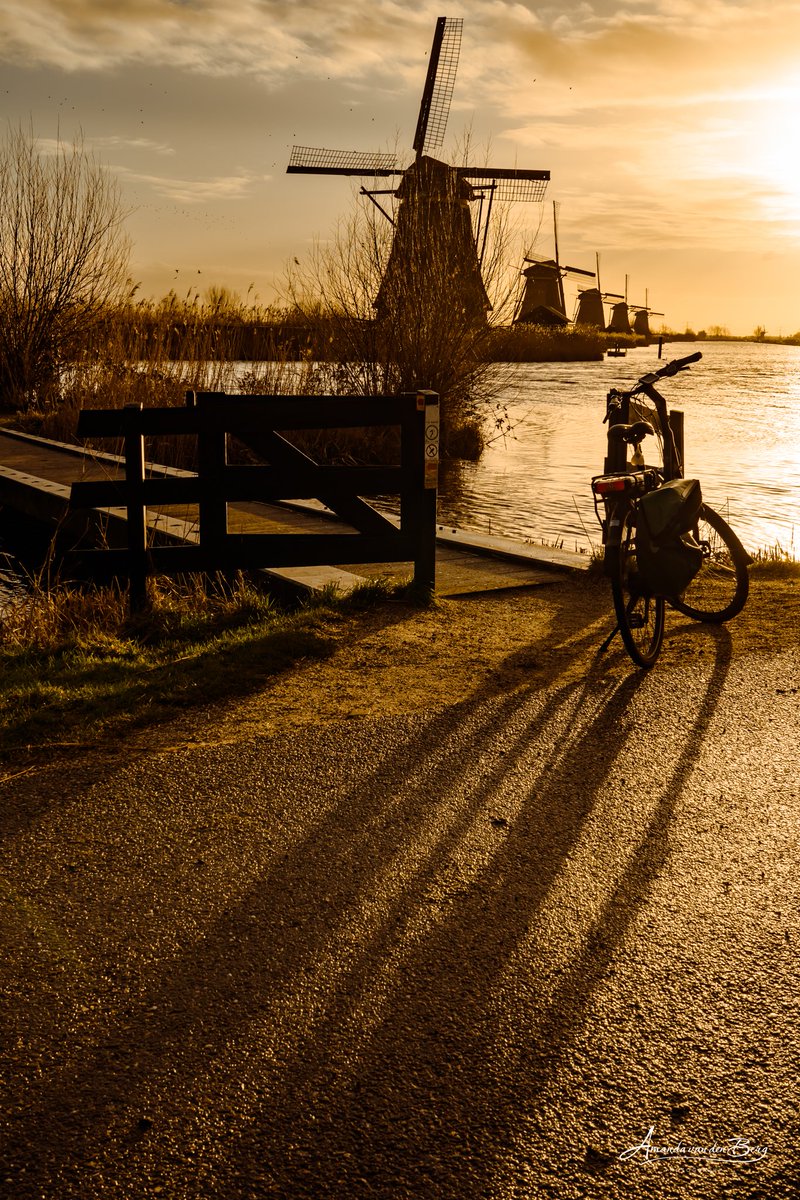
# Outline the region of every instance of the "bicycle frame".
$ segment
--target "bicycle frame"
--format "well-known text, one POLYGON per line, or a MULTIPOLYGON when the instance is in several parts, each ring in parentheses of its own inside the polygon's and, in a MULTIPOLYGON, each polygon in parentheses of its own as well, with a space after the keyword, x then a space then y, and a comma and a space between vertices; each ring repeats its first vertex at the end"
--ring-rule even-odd
MULTIPOLYGON (((652 384, 648 375, 641 380, 630 392, 610 391, 607 397, 607 408, 605 420, 610 424, 629 424, 631 402, 637 395, 644 395, 652 402, 663 444, 663 466, 659 468, 664 481, 683 477, 683 412, 668 411, 666 399, 652 384)), ((604 467, 605 473, 624 472, 628 470, 626 444, 609 439, 604 467)))
MULTIPOLYGON (((605 519, 601 521, 603 532, 603 544, 607 549, 618 546, 625 513, 636 506, 636 498, 662 482, 683 477, 684 448, 682 412, 669 412, 665 397, 654 387, 657 380, 677 373, 702 357, 700 352, 674 361, 657 371, 642 377, 630 391, 611 389, 607 395, 605 421, 610 426, 603 474, 622 478, 618 496, 611 487, 600 493, 605 506, 605 519), (639 394, 644 396, 652 403, 657 428, 661 435, 663 450, 663 465, 657 468, 645 468, 645 473, 637 471, 632 472, 627 460, 627 443, 611 436, 612 426, 630 423, 632 403, 639 394), (641 482, 629 483, 641 475, 641 482)), ((651 412, 637 414, 651 416, 651 412)))
POLYGON ((628 652, 637 666, 650 667, 655 663, 663 642, 665 604, 698 621, 720 623, 740 613, 750 591, 747 570, 751 559, 727 523, 697 495, 699 506, 688 528, 684 527, 685 547, 677 546, 678 562, 665 561, 673 574, 668 577, 680 591, 665 593, 663 574, 654 587, 642 565, 657 551, 646 536, 640 544, 639 507, 642 497, 666 483, 683 478, 683 413, 668 411, 666 401, 654 384, 660 379, 676 374, 703 357, 698 353, 674 361, 640 379, 628 392, 612 389, 607 395, 605 422, 609 425, 604 474, 593 478, 592 488, 598 519, 602 522, 605 572, 610 579, 617 624, 600 648, 604 651, 618 631, 628 652), (661 436, 663 464, 646 467, 640 447, 645 437, 657 430, 661 436), (647 398, 653 408, 642 405, 632 414, 631 405, 639 395, 647 398), (628 463, 628 446, 635 447, 632 462, 628 463), (599 504, 602 500, 604 516, 600 515, 599 504), (701 560, 691 557, 701 551, 701 560))

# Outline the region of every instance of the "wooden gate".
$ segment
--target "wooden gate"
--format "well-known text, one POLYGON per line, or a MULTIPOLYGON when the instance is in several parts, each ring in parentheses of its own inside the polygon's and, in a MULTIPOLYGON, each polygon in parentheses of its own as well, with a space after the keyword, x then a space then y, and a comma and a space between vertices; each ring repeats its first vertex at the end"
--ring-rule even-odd
POLYGON ((133 404, 120 409, 82 410, 77 433, 84 438, 111 437, 124 440, 124 478, 72 483, 70 503, 73 508, 123 507, 127 512, 127 549, 90 550, 81 556, 90 571, 129 578, 131 608, 146 604, 146 577, 155 574, 211 573, 261 568, 369 562, 413 562, 415 586, 432 591, 435 585, 435 545, 439 447, 439 402, 437 393, 422 391, 403 395, 362 397, 246 396, 206 392, 188 393, 186 407, 145 408, 133 404), (399 426, 400 463, 392 466, 330 466, 317 463, 283 436, 284 431, 399 426), (354 528, 354 533, 229 533, 228 504, 238 501, 272 502, 316 498, 354 528), (198 542, 179 546, 147 545, 147 507, 198 505, 198 542), (146 437, 169 435, 197 437, 197 474, 159 476, 146 470, 146 437), (228 463, 227 445, 230 434, 256 447, 266 464, 242 465, 228 463), (363 500, 363 496, 400 495, 400 528, 363 500))

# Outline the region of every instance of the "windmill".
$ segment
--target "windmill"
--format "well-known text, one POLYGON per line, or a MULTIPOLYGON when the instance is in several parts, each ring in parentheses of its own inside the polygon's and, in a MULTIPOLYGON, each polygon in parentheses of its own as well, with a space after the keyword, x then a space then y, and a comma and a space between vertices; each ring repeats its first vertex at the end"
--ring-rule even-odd
POLYGON ((663 316, 664 312, 658 312, 648 307, 648 293, 646 288, 645 293, 645 306, 640 306, 636 305, 632 306, 634 313, 634 317, 632 325, 633 333, 644 338, 649 342, 652 336, 649 324, 649 315, 663 316))
POLYGON ((463 20, 441 17, 437 21, 413 144, 414 161, 404 168, 393 154, 340 151, 298 146, 293 148, 286 172, 379 178, 400 177, 399 185, 386 189, 360 188, 394 225, 392 246, 375 303, 378 318, 397 315, 399 308, 419 308, 420 302, 430 304, 435 291, 439 312, 443 303, 472 320, 485 321, 489 305, 481 273, 493 201, 538 201, 543 198, 550 171, 449 165, 429 154, 443 144, 459 59, 463 20), (384 209, 377 197, 391 195, 399 201, 395 218, 384 209), (480 202, 474 226, 469 205, 480 202))
POLYGON ((579 290, 577 310, 574 322, 575 326, 582 326, 602 330, 606 328, 605 310, 604 305, 610 301, 624 300, 624 295, 602 291, 600 279, 600 255, 596 252, 596 272, 597 286, 579 290))
POLYGON ((630 310, 640 306, 631 306, 628 302, 628 276, 625 275, 625 292, 623 297, 612 305, 612 309, 607 331, 611 333, 631 335, 633 331, 630 321, 630 310))
POLYGON ((554 246, 555 257, 551 259, 535 259, 527 256, 524 261, 533 264, 522 272, 526 280, 524 292, 514 322, 563 327, 568 324, 564 293, 563 281, 566 275, 579 275, 595 278, 595 273, 587 270, 561 265, 559 258, 557 221, 557 204, 553 202, 554 246))

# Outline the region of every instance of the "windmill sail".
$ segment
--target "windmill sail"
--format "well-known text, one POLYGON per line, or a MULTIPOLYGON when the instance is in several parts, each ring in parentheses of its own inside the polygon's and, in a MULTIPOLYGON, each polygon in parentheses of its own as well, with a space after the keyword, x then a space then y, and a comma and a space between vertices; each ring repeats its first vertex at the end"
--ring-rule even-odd
POLYGON ((413 304, 431 307, 433 298, 440 313, 449 304, 454 315, 467 315, 470 320, 485 320, 489 305, 481 274, 481 263, 493 201, 541 201, 550 176, 549 171, 449 165, 430 156, 430 151, 440 146, 444 139, 459 60, 463 20, 441 17, 437 20, 413 144, 416 159, 406 168, 401 167, 393 155, 303 147, 293 148, 287 173, 347 175, 376 178, 403 175, 395 194, 399 206, 394 220, 376 200, 379 190, 361 189, 396 227, 392 248, 376 302, 378 314, 398 316, 399 296, 414 297, 413 304), (481 201, 477 222, 473 225, 470 206, 475 199, 481 201), (419 293, 419 279, 428 273, 427 292, 419 293))
POLYGON ((300 146, 294 146, 291 153, 287 173, 357 175, 387 176, 401 173, 394 155, 368 152, 330 150, 319 148, 300 146))
POLYGON ((441 146, 444 140, 459 59, 463 23, 462 19, 439 17, 437 21, 413 145, 414 152, 420 157, 441 146))
POLYGON ((455 168, 459 175, 470 183, 475 190, 486 188, 491 189, 495 199, 505 201, 528 202, 537 202, 543 200, 550 177, 550 171, 525 169, 481 168, 463 166, 455 168))

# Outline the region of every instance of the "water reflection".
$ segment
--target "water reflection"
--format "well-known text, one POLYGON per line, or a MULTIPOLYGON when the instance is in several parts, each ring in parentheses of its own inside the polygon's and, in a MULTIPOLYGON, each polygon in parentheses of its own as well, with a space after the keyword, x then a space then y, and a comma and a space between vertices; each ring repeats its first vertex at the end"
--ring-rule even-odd
POLYGON ((22 566, 13 555, 3 550, 0 545, 0 613, 11 602, 24 592, 24 574, 22 566))
MULTIPOLYGON (((567 549, 588 549, 600 540, 589 487, 590 477, 601 470, 605 450, 604 399, 609 386, 629 387, 641 374, 659 365, 655 346, 634 351, 625 358, 585 364, 526 364, 521 366, 515 392, 505 397, 514 426, 513 436, 490 445, 478 464, 447 464, 442 473, 439 510, 441 522, 533 541, 562 541, 567 549)), ((700 478, 707 501, 727 515, 749 549, 779 545, 796 553, 795 532, 800 530, 800 347, 739 343, 703 343, 696 346, 677 343, 664 348, 665 360, 702 349, 702 362, 663 385, 669 405, 685 412, 687 473, 700 478)))

